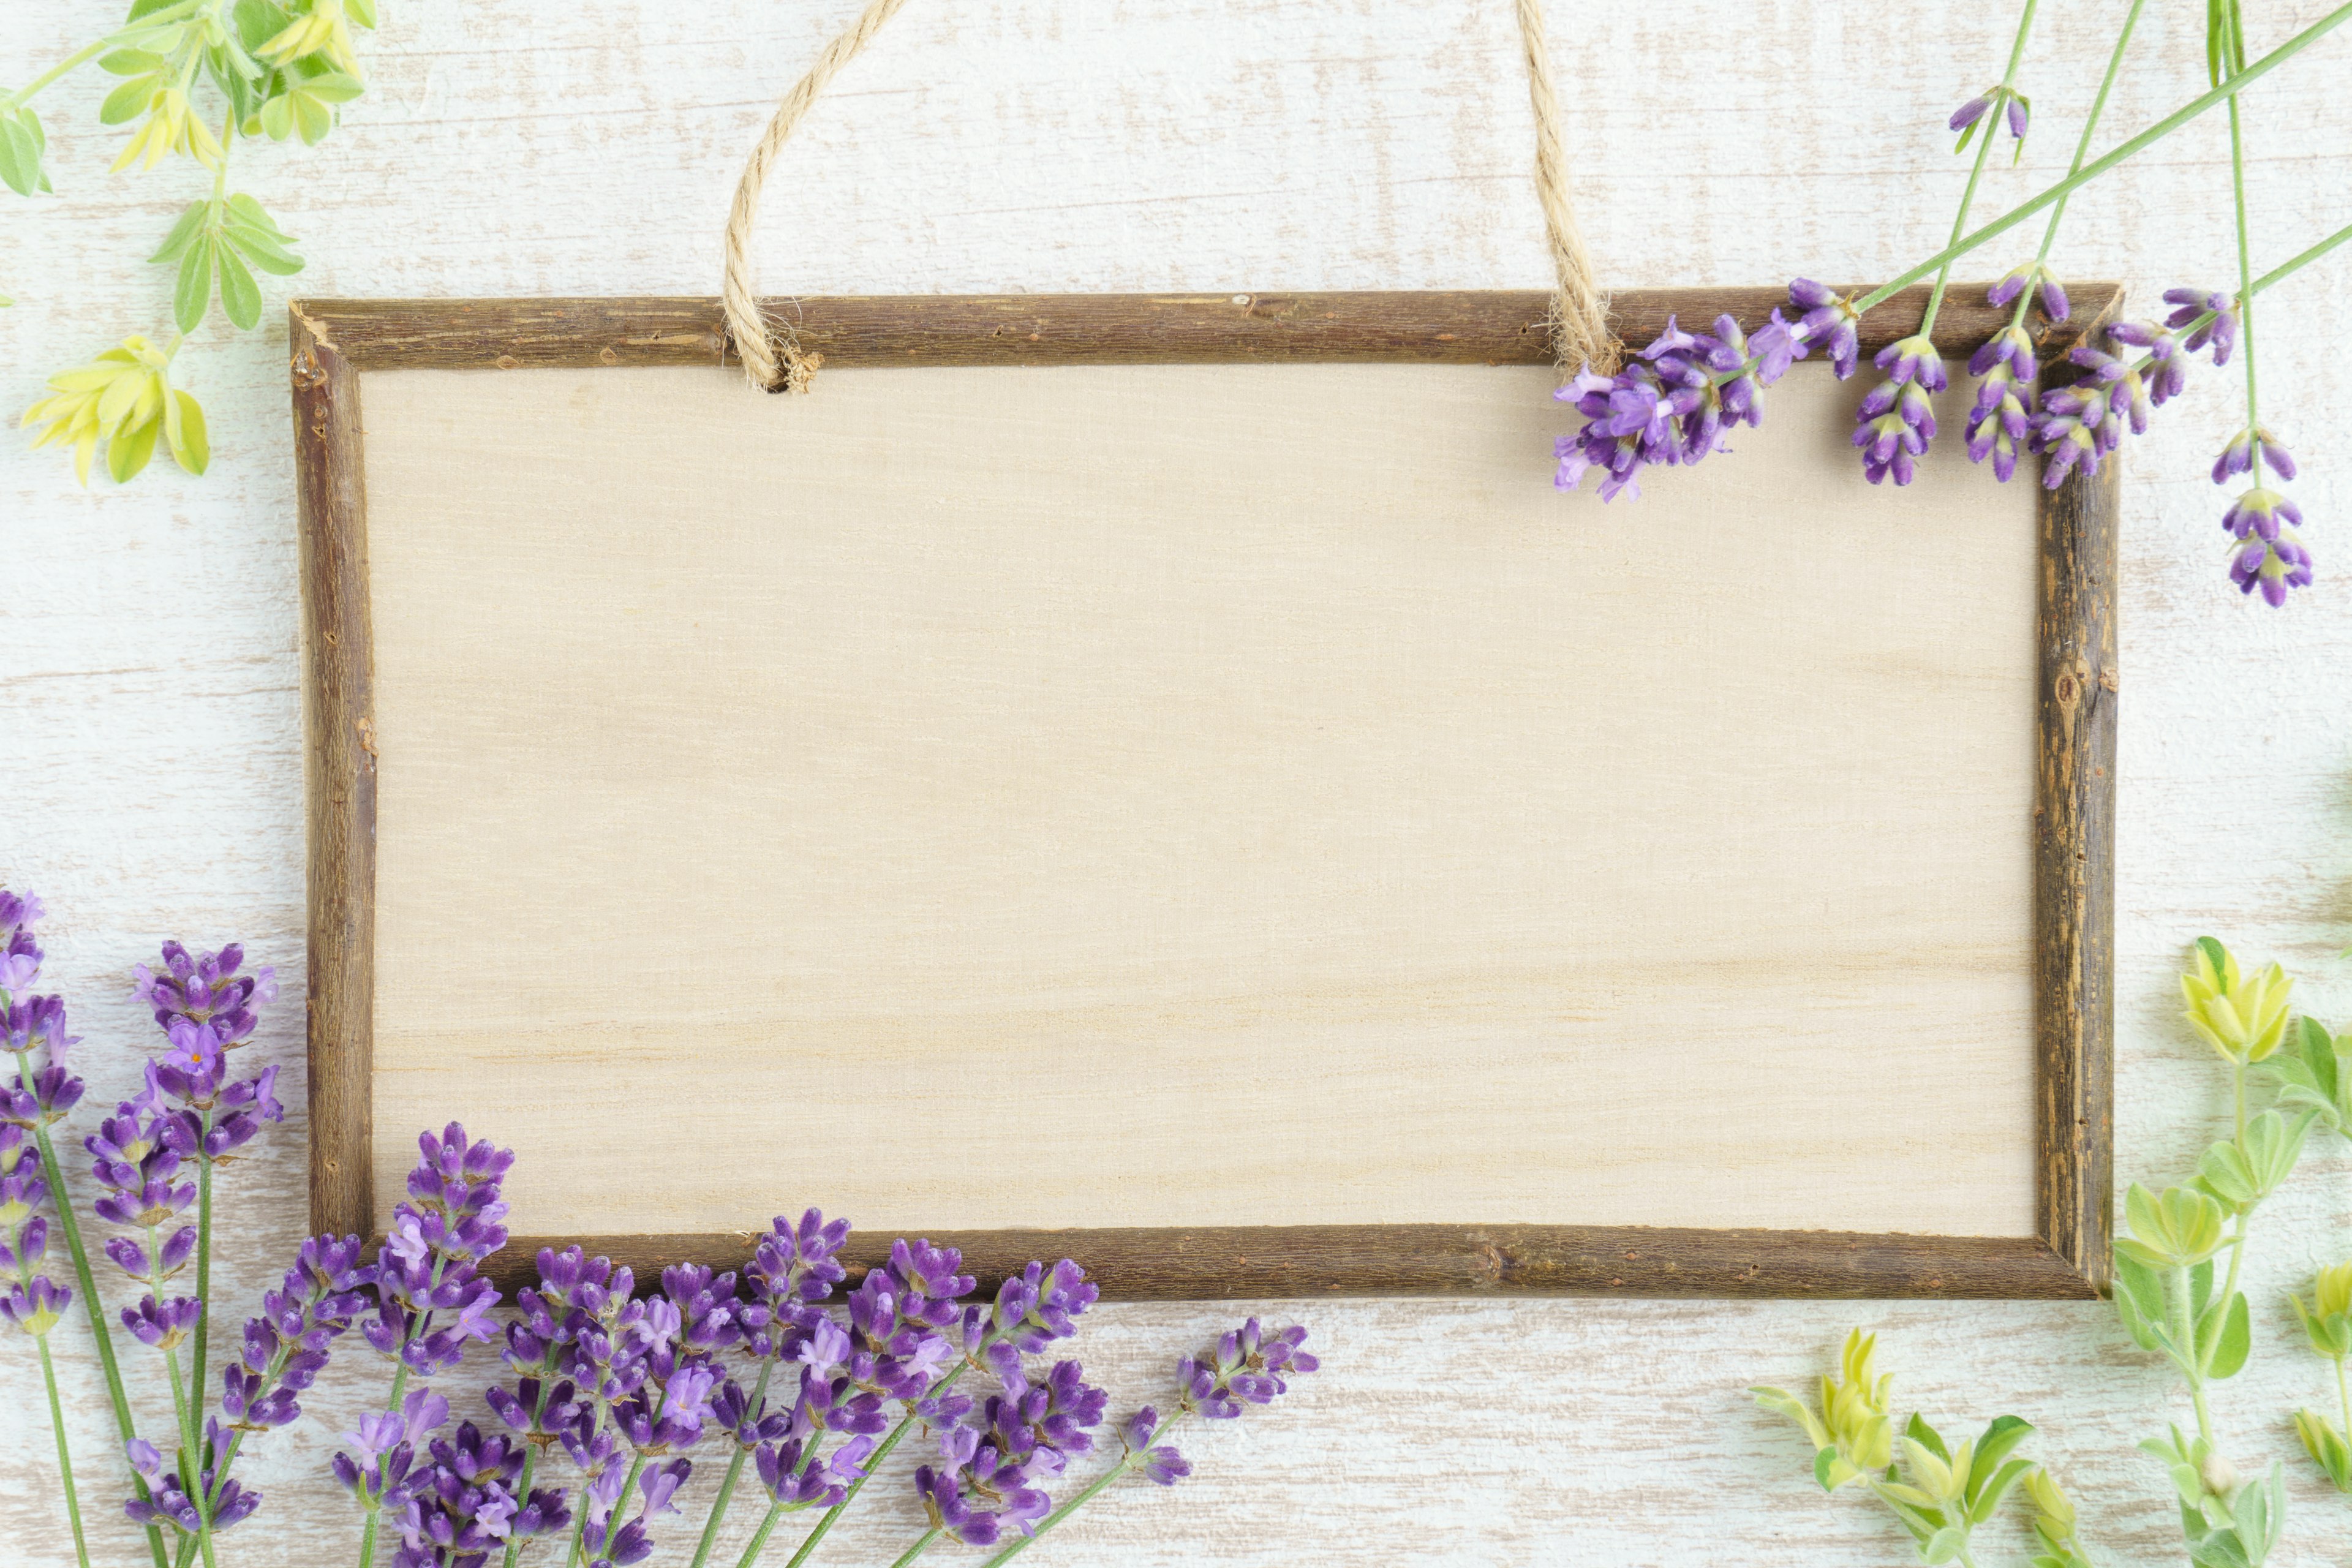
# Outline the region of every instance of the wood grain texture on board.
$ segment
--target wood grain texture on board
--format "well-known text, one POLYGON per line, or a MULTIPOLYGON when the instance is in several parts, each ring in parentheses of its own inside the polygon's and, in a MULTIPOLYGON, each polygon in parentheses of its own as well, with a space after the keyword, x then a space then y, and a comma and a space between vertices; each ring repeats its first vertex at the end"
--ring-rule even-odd
POLYGON ((1572 1224, 2035 1236, 2032 924, 2037 498, 1948 458, 1934 488, 1878 491, 1842 464, 1832 430, 1853 395, 1809 366, 1782 384, 1786 426, 1743 435, 1741 461, 1653 478, 1647 526, 1707 547, 1660 552, 1545 484, 1553 408, 1540 367, 1253 364, 830 372, 823 397, 752 399, 723 370, 374 371, 364 376, 377 767, 375 1212, 397 1194, 408 1130, 453 1088, 496 1110, 478 1130, 518 1148, 517 1226, 602 1235, 745 1227, 773 1205, 729 1166, 688 1162, 656 1178, 603 1160, 580 1131, 631 1109, 821 1168, 813 1198, 886 1228, 1572 1224), (1011 1203, 965 1174, 1063 1151, 1076 1125, 1118 1149, 1115 1177, 1011 1203), (876 1159, 831 1109, 873 1097, 960 1155, 933 1175, 876 1159), (578 976, 667 975, 662 1009, 578 976))
MULTIPOLYGON (((1252 1310, 1308 1321, 1326 1364, 1280 1407, 1202 1434, 1185 1485, 1108 1498, 1023 1560, 1047 1568, 1381 1568, 1418 1552, 1462 1568, 1500 1564, 1885 1568, 1911 1548, 1880 1513, 1812 1487, 1801 1437, 1746 1399, 1748 1384, 1805 1384, 1855 1322, 1875 1331, 1902 1401, 1949 1430, 2013 1411, 2076 1500, 2102 1562, 2178 1561, 2170 1481, 2134 1444, 2189 1415, 2175 1386, 2095 1302, 1426 1299, 1103 1304, 1070 1347, 1119 1406, 1164 1394, 1170 1360, 1252 1310)), ((1119 6, 911 5, 814 115, 762 212, 761 285, 776 294, 1538 289, 1549 276, 1529 186, 1530 123, 1509 5, 1373 8, 1345 0, 1134 0, 1119 6)), ((179 362, 212 418, 212 471, 80 489, 56 452, 0 440, 0 535, 16 588, 0 605, 6 877, 48 897, 47 984, 73 1004, 91 1108, 134 1093, 152 1031, 125 975, 163 937, 245 942, 290 984, 254 1045, 290 1111, 225 1179, 214 1287, 230 1320, 252 1311, 310 1226, 301 997, 305 921, 299 569, 283 337, 213 323, 179 362)), ((2352 325, 2343 253, 2266 297, 2262 365, 2268 418, 2298 450, 2322 583, 2283 615, 2238 598, 2221 579, 2211 457, 2244 418, 2231 374, 2200 371, 2130 455, 2121 488, 2116 986, 2117 1177, 2179 1181, 2228 1118, 2209 1053, 2177 1024, 2183 945, 2202 931, 2286 964, 2320 1017, 2352 1018, 2346 780, 2352 764, 2352 594, 2339 591, 2326 520, 2352 517, 2352 476, 2323 433, 2352 426, 2352 386, 2333 358, 2352 325)), ((372 91, 317 150, 240 147, 235 176, 302 239, 306 293, 373 297, 707 295, 729 191, 786 79, 855 15, 858 5, 478 4, 388 7, 361 47, 372 91)), ((1570 100, 1580 214, 1612 287, 1891 276, 1940 239, 1964 176, 1941 116, 1999 75, 2008 18, 1949 0, 1886 14, 1858 0, 1709 7, 1702 18, 1550 4, 1555 68, 1570 100)), ((118 334, 163 321, 169 279, 144 261, 204 173, 107 174, 122 133, 94 120, 104 82, 45 94, 57 195, 16 207, 0 246, 9 408, 118 334)), ((2214 1406, 2240 1468, 2287 1464, 2291 1521, 2274 1568, 2342 1568, 2344 1502, 2308 1469, 2284 1413, 2332 1394, 2283 1300, 2345 1250, 2352 1152, 2324 1140, 2263 1215, 2247 1266, 2255 1354, 2214 1406)), ((2210 119, 2076 196, 2056 254, 2070 278, 2124 278, 2137 314, 2176 284, 2225 287, 2234 266, 2221 122, 2210 119)), ((268 1500, 222 1547, 225 1563, 350 1562, 357 1514, 324 1469, 340 1435, 383 1401, 386 1370, 345 1342, 290 1426, 247 1443, 237 1468, 268 1500)), ((2332 39, 2248 98, 2248 193, 2282 253, 2314 236, 2311 193, 2352 185, 2352 111, 2332 39)), ((2036 121, 2018 167, 1996 158, 1979 205, 2017 200, 2063 174, 2115 14, 2043 5, 2025 68, 2036 121)), ((0 1353, 0 1557, 34 1568, 72 1564, 36 1362, 0 1353)), ((72 1321, 54 1337, 97 1563, 140 1562, 95 1363, 72 1321)), ((2108 113, 2117 129, 2147 124, 2203 88, 2202 12, 2149 6, 2108 113)), ((902 1449, 815 1562, 889 1563, 923 1528, 902 1449)), ((110 0, 0 7, 0 56, 37 69, 122 17, 110 0)), ((614 1159, 692 1158, 693 1129, 605 1128, 614 1159)), ((153 1358, 129 1363, 148 1436, 171 1430, 169 1397, 153 1358)), ((489 1361, 444 1387, 478 1421, 489 1361)), ((2294 0, 2252 28, 2307 26, 2326 0, 2294 0)), ((719 1478, 698 1463, 684 1504, 698 1518, 719 1478)), ((2027 230, 1980 270, 2031 256, 2027 230)), ((731 1563, 755 1515, 719 1543, 731 1563)))

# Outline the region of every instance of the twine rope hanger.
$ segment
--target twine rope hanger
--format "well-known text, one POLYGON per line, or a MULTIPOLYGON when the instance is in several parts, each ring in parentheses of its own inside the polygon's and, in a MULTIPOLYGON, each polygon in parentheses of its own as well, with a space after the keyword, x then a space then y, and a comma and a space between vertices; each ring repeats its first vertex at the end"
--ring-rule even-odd
MULTIPOLYGON (((783 96, 739 178, 724 235, 723 307, 730 337, 751 383, 769 392, 807 392, 823 356, 801 352, 791 322, 763 313, 753 290, 751 247, 761 191, 772 163, 826 86, 898 11, 907 0, 873 0, 853 26, 830 42, 805 75, 783 96)), ((1597 284, 1570 197, 1561 114, 1547 52, 1541 0, 1515 0, 1536 127, 1536 184, 1557 284, 1548 322, 1557 363, 1564 374, 1585 363, 1604 374, 1616 369, 1622 348, 1607 325, 1607 299, 1597 284)))

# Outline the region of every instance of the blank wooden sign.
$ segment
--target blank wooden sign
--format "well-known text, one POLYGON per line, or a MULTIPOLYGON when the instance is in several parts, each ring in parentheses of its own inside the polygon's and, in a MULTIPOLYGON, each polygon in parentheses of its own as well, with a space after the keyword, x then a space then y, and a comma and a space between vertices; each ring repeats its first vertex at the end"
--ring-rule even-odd
MULTIPOLYGON (((740 1258, 769 1215, 814 1205, 854 1217, 866 1255, 901 1231, 959 1240, 984 1273, 1066 1251, 1132 1296, 1501 1289, 1713 1294, 2090 1295, 2106 1256, 2113 495, 2105 481, 1999 487, 1947 437, 1909 489, 1867 486, 1844 443, 1859 387, 1801 365, 1729 458, 1654 476, 1638 503, 1553 493, 1549 444, 1574 417, 1549 399, 1538 295, 803 300, 799 331, 827 365, 808 398, 747 392, 708 301, 304 302, 293 321, 310 673, 314 1222, 380 1230, 423 1128, 452 1119, 515 1150, 512 1258, 564 1237, 636 1263, 740 1258)), ((1643 342, 1667 315, 1763 314, 1756 293, 1621 296, 1619 331, 1643 342)), ((1879 342, 1916 327, 1916 299, 1873 313, 1879 342)), ((1986 331, 1959 308, 1941 326, 1948 352, 1986 331)))

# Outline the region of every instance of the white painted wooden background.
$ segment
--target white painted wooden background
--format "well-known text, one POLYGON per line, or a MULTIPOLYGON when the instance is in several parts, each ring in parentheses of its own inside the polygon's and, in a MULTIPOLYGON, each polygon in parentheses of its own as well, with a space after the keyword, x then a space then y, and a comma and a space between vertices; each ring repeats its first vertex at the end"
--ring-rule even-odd
MULTIPOLYGON (((1529 116, 1509 5, 1254 0, 916 0, 817 109, 772 179, 761 233, 761 282, 774 292, 1538 287, 1549 282, 1529 183, 1529 116)), ((1280 1407, 1197 1439, 1195 1481, 1102 1505, 1034 1561, 1133 1565, 1187 1563, 1895 1563, 1909 1549, 1865 1504, 1813 1489, 1801 1442, 1748 1405, 1745 1384, 1807 1380, 1853 1321, 1876 1327, 1904 1396, 1949 1426, 2018 1413, 2083 1505, 2085 1536, 2106 1563, 2176 1560, 2166 1478, 2131 1446, 2188 1408, 2100 1306, 1471 1301, 1306 1303, 1325 1370, 1280 1407)), ((50 900, 48 978, 75 1004, 94 1105, 126 1092, 151 1037, 126 975, 163 937, 245 941, 293 981, 256 1049, 301 1105, 302 859, 294 527, 279 289, 264 330, 238 337, 214 317, 183 362, 213 416, 215 469, 78 490, 64 459, 0 439, 0 879, 50 900)), ((2200 930, 2292 965, 2322 1016, 2351 1016, 2352 725, 2352 377, 2344 371, 2348 264, 2342 255, 2263 301, 2268 419, 2299 451, 2321 582, 2281 615, 2226 585, 2210 457, 2238 420, 2233 383, 2207 370, 2131 456, 2125 498, 2117 1084, 2120 1170, 2154 1178, 2183 1173, 2224 1111, 2220 1076, 2177 1026, 2172 970, 2200 930)), ((236 182, 263 196, 312 259, 302 290, 352 295, 711 292, 732 181, 775 97, 854 11, 850 0, 386 2, 385 30, 362 43, 374 89, 316 153, 247 149, 236 182)), ((1621 286, 1884 277, 1939 243, 1961 178, 1940 119, 1997 76, 2011 23, 2007 6, 1712 1, 1697 6, 1550 6, 1583 221, 1605 281, 1621 286)), ((0 407, 20 410, 49 373, 131 331, 167 329, 168 277, 142 262, 200 182, 189 168, 108 176, 119 137, 94 123, 100 88, 82 80, 47 95, 58 197, 0 205, 0 407)), ((2325 1143, 2263 1220, 2252 1267, 2257 1361, 2217 1398, 2228 1448, 2242 1466, 2291 1460, 2294 1565, 2352 1560, 2352 1504, 2309 1481, 2286 1416, 2326 1393, 2325 1366, 2295 1346, 2282 1292, 2352 1247, 2352 1156, 2325 1143)), ((2224 123, 2212 117, 2077 199, 2061 259, 2075 277, 2118 276, 2144 306, 2168 284, 2229 282, 2224 123)), ((2352 33, 2266 80, 2251 108, 2259 266, 2352 217, 2352 33)), ((239 1468, 269 1500, 222 1548, 226 1563, 338 1561, 355 1529, 324 1458, 382 1381, 356 1354, 331 1368, 298 1425, 251 1444, 239 1468)), ((241 1321, 305 1228, 303 1123, 299 1113, 223 1179, 222 1318, 241 1321)), ((1996 169, 1987 200, 2003 204, 2062 171, 2121 1, 2052 0, 2023 73, 2041 121, 2021 170, 1996 169)), ((0 1340, 0 1563, 69 1561, 28 1347, 0 1340)), ((1104 1309, 1076 1346, 1127 1402, 1160 1393, 1164 1365, 1245 1309, 1204 1303, 1104 1309)), ((2202 89, 2201 5, 2158 0, 2110 118, 2117 138, 2202 89)), ((73 1432, 106 1562, 131 1562, 94 1362, 63 1332, 73 1432)), ((0 6, 0 79, 22 80, 121 14, 109 0, 0 6)), ((916 1527, 912 1500, 894 1478, 827 1560, 886 1562, 916 1527)), ((690 1127, 593 1129, 616 1161, 768 1157, 698 1146, 690 1127)), ((2258 49, 2324 14, 2322 0, 2251 6, 2258 49)), ((150 1426, 169 1424, 152 1357, 125 1342, 150 1426)), ((659 975, 583 978, 638 988, 659 1007, 659 975)))

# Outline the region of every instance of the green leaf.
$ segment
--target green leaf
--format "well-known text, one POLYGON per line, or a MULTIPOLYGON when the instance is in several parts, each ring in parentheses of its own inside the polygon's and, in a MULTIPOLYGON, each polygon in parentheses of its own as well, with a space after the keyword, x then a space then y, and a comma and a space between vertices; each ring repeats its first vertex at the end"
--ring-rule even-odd
POLYGON ((13 110, 0 110, 0 179, 22 196, 48 188, 42 164, 45 153, 45 132, 33 110, 21 107, 13 110))
POLYGON ((253 272, 233 247, 220 244, 216 248, 221 300, 225 312, 240 330, 250 330, 258 322, 262 306, 261 291, 253 272))
POLYGON ((152 50, 138 48, 124 48, 112 51, 100 58, 98 63, 102 70, 118 77, 133 78, 160 76, 166 70, 168 63, 163 56, 152 50))
POLYGON ((212 297, 215 241, 206 233, 192 243, 181 259, 174 288, 174 321, 183 333, 194 331, 205 317, 212 297))
POLYGON ((240 43, 249 51, 256 50, 290 24, 292 18, 285 9, 268 0, 237 0, 233 17, 240 43))
POLYGON ((2306 1407, 2298 1411, 2294 1418, 2297 1432, 2307 1452, 2339 1491, 2352 1492, 2352 1448, 2326 1417, 2306 1407))
POLYGON ((349 20, 362 26, 372 30, 377 27, 375 0, 345 0, 345 14, 349 20))
POLYGON ((209 201, 200 199, 190 203, 167 235, 163 243, 147 260, 152 264, 163 264, 178 259, 201 232, 210 208, 209 201))
MULTIPOLYGON (((2242 1292, 2233 1294, 2226 1308, 2215 1310, 2208 1317, 2218 1323, 2218 1335, 2207 1354, 2207 1375, 2213 1380, 2224 1380, 2235 1375, 2246 1363, 2250 1348, 2250 1326, 2248 1300, 2242 1292)), ((2206 1338, 2200 1324, 2200 1343, 2206 1338)))
POLYGON ((1918 1549, 1923 1562, 1932 1566, 1948 1563, 1956 1560, 1967 1544, 1967 1533, 1958 1527, 1948 1525, 1937 1531, 1918 1549))
POLYGON ((2000 1471, 2003 1461, 2034 1430, 2030 1424, 2018 1417, 2004 1415, 1994 1419, 1978 1440, 1968 1482, 1967 1495, 1972 1503, 2000 1471))
POLYGON ((1950 1455, 1942 1438, 1919 1413, 1914 1412, 1905 1428, 1905 1435, 1917 1442, 1938 1458, 1949 1464, 1950 1455))
POLYGON ((99 117, 101 123, 110 126, 128 122, 144 112, 153 94, 154 82, 152 78, 138 78, 120 84, 110 91, 101 105, 99 117))
POLYGON ((126 482, 144 468, 152 457, 162 425, 161 418, 152 418, 133 431, 116 435, 108 442, 107 461, 110 474, 117 483, 126 482))
POLYGON ((2005 1496, 2033 1467, 2032 1461, 2015 1458, 2001 1468, 1970 1506, 1969 1516, 1973 1522, 1981 1523, 1991 1517, 2005 1496))
POLYGON ((304 265, 302 259, 287 248, 278 237, 261 234, 244 225, 229 224, 221 228, 221 238, 251 265, 278 276, 288 276, 299 272, 304 265))
POLYGON ((261 106, 258 118, 260 129, 271 141, 284 141, 294 130, 294 113, 292 102, 289 95, 279 94, 268 99, 261 106))
POLYGON ((2191 1187, 2169 1188, 2159 1196, 2135 1182, 2126 1192, 2126 1215, 2133 1237, 2115 1242, 2116 1251, 2154 1268, 2189 1267, 2209 1259, 2223 1244, 2224 1210, 2209 1195, 2191 1187))
POLYGON ((175 459, 185 471, 200 477, 209 465, 209 451, 206 422, 201 406, 191 394, 174 389, 167 405, 166 432, 175 459))
POLYGON ((2250 1559, 2234 1531, 2224 1530, 2209 1534, 2192 1545, 2190 1551, 2191 1561, 2200 1568, 2252 1568, 2257 1560, 2250 1559))
POLYGON ((2137 1260, 2119 1254, 2114 1257, 2115 1298, 2119 1316, 2137 1344, 2143 1350, 2156 1350, 2169 1341, 2163 1329, 2165 1311, 2162 1279, 2151 1268, 2137 1260))

